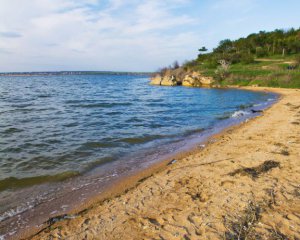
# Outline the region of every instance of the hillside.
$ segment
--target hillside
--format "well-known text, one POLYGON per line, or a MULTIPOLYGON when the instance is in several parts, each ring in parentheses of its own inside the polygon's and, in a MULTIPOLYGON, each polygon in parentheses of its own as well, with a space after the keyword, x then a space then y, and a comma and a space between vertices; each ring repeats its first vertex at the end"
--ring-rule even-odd
MULTIPOLYGON (((184 82, 184 78, 192 78, 197 73, 204 77, 210 77, 212 83, 211 86, 241 85, 242 86, 253 85, 273 87, 300 88, 300 28, 297 30, 293 29, 287 30, 277 30, 270 32, 261 31, 255 34, 251 34, 245 38, 241 38, 233 41, 228 39, 222 40, 219 44, 212 52, 206 53, 208 50, 204 47, 200 48, 198 58, 187 62, 180 67, 176 61, 172 66, 161 69, 156 77, 167 78, 172 77, 173 85, 180 85, 184 82), (176 84, 173 82, 176 78, 176 84)), ((197 84, 192 86, 200 86, 196 78, 197 84)))
POLYGON ((259 58, 255 59, 252 63, 241 63, 231 64, 228 70, 223 78, 219 76, 216 69, 208 69, 204 68, 199 71, 205 75, 214 77, 218 83, 224 86, 227 85, 252 86, 254 85, 261 86, 273 87, 296 88, 300 88, 300 75, 299 60, 297 60, 298 54, 293 56, 287 56, 283 58, 275 59, 271 57, 259 58))

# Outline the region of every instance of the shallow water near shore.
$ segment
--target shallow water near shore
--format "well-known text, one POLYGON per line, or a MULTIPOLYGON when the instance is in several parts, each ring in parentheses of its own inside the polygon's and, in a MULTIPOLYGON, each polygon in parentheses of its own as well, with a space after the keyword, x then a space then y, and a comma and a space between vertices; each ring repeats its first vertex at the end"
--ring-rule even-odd
POLYGON ((119 177, 146 167, 176 152, 180 151, 229 126, 241 122, 258 114, 251 111, 266 108, 276 100, 276 95, 269 93, 230 89, 209 89, 174 87, 158 87, 148 85, 148 76, 112 75, 76 75, 71 76, 40 76, 0 77, 0 226, 0 235, 13 236, 20 229, 43 223, 46 219, 68 211, 76 204, 83 202, 94 194, 99 194, 106 186, 119 177))

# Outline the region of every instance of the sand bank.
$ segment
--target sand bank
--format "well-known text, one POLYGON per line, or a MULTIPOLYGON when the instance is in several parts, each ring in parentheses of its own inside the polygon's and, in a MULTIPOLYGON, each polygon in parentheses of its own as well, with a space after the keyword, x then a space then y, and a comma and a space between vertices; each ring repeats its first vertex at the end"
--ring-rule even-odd
MULTIPOLYGON (((131 185, 135 186, 118 195, 96 203, 79 213, 65 219, 56 222, 52 220, 51 225, 33 237, 33 239, 239 239, 300 239, 300 103, 300 90, 274 89, 267 89, 282 94, 281 99, 261 116, 235 127, 229 129, 218 135, 213 137, 205 147, 200 146, 197 150, 178 156, 173 164, 162 163, 159 167, 153 168, 151 175, 138 181, 137 177, 131 179, 131 185)), ((254 88, 261 91, 266 88, 254 88)))

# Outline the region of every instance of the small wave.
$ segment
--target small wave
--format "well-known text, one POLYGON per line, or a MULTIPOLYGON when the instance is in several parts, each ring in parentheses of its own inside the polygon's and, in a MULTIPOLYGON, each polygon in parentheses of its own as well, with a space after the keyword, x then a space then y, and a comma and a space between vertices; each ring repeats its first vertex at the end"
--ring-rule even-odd
POLYGON ((260 104, 254 104, 253 107, 258 107, 263 105, 263 103, 258 103, 260 104))
POLYGON ((30 103, 21 103, 19 104, 12 104, 11 107, 14 108, 22 108, 20 109, 25 108, 32 106, 34 105, 30 103))
MULTIPOLYGON (((0 222, 1 222, 11 217, 15 216, 24 212, 34 207, 35 206, 28 203, 24 206, 19 206, 14 209, 10 209, 0 215, 0 222)), ((0 240, 2 240, 1 237, 0 240)))
POLYGON ((84 144, 79 148, 82 149, 88 149, 103 148, 108 148, 115 147, 119 144, 116 143, 102 142, 88 142, 84 144))
POLYGON ((10 128, 8 128, 4 130, 4 133, 7 134, 16 133, 24 131, 24 130, 12 127, 10 128))
POLYGON ((17 146, 13 147, 8 147, 0 150, 1 153, 21 153, 23 149, 17 146))
POLYGON ((0 180, 0 191, 3 191, 9 189, 24 187, 30 186, 43 183, 50 182, 62 181, 69 178, 79 175, 79 172, 75 171, 67 171, 54 175, 48 175, 32 177, 24 178, 19 178, 11 177, 0 180))
POLYGON ((139 123, 145 121, 143 119, 136 117, 131 117, 131 118, 126 120, 125 122, 130 123, 134 122, 138 122, 139 123))
POLYGON ((242 110, 245 109, 249 108, 253 106, 253 104, 243 104, 238 106, 240 110, 241 108, 242 110))
POLYGON ((129 106, 133 104, 131 103, 127 102, 129 103, 102 103, 86 104, 76 104, 70 105, 71 107, 80 108, 110 108, 120 106, 129 106))
POLYGON ((84 169, 82 173, 85 173, 103 164, 107 164, 106 163, 114 161, 116 159, 113 157, 105 157, 98 159, 95 161, 89 163, 84 166, 84 169))
POLYGON ((68 123, 63 125, 63 126, 68 128, 71 127, 75 127, 79 125, 78 122, 74 122, 72 123, 68 123))
POLYGON ((111 116, 119 115, 122 113, 118 111, 114 111, 112 112, 108 112, 104 114, 111 116))
MULTIPOLYGON (((29 201, 24 202, 17 206, 13 208, 9 209, 4 212, 0 214, 0 222, 1 222, 9 218, 13 217, 29 210, 40 204, 40 203, 45 201, 49 192, 46 192, 33 198, 29 199, 29 201)), ((9 232, 8 234, 11 235, 9 232)), ((7 234, 6 235, 3 236, 7 236, 7 234)))
POLYGON ((200 128, 198 129, 194 129, 185 131, 184 136, 188 136, 189 135, 203 132, 205 129, 204 128, 200 128))
POLYGON ((216 119, 221 120, 229 119, 231 116, 227 114, 224 114, 224 115, 216 117, 216 119))
POLYGON ((122 142, 130 144, 139 144, 149 142, 157 139, 161 139, 165 137, 162 135, 148 135, 150 136, 145 136, 133 138, 125 138, 118 140, 118 142, 122 142))
POLYGON ((238 118, 243 116, 248 115, 251 113, 249 112, 240 110, 235 112, 230 116, 233 118, 238 118))
POLYGON ((146 104, 144 104, 148 107, 167 107, 171 105, 169 103, 157 102, 151 102, 146 104))
POLYGON ((39 98, 49 98, 53 96, 49 94, 48 94, 41 94, 36 96, 39 98))
MULTIPOLYGON (((154 128, 159 128, 165 126, 162 124, 156 123, 152 123, 148 125, 150 126, 149 127, 153 129, 154 128)), ((140 126, 145 126, 145 124, 141 124, 140 126)))

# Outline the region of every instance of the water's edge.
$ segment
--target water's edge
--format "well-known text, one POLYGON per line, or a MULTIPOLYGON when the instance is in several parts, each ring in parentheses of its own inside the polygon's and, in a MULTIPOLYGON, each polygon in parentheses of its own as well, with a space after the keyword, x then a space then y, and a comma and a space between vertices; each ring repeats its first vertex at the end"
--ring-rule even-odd
MULTIPOLYGON (((201 149, 211 142, 212 142, 215 135, 222 134, 232 128, 237 127, 247 121, 261 115, 259 112, 250 115, 246 115, 236 121, 221 124, 212 129, 208 129, 202 132, 186 137, 183 144, 178 145, 174 144, 174 151, 157 156, 149 161, 144 161, 142 165, 133 169, 126 169, 126 174, 118 175, 113 170, 113 165, 108 168, 96 168, 89 172, 89 176, 96 177, 94 182, 81 185, 78 189, 70 189, 73 191, 66 191, 64 195, 59 196, 51 202, 46 200, 44 203, 42 200, 40 205, 34 207, 33 211, 26 211, 16 215, 12 218, 8 219, 6 223, 0 222, 0 232, 7 227, 13 225, 14 222, 20 222, 21 216, 30 219, 30 225, 25 226, 16 230, 10 230, 5 237, 9 238, 28 237, 46 227, 58 221, 74 217, 81 211, 89 208, 94 204, 123 193, 128 189, 137 185, 144 179, 157 171, 161 171, 174 159, 178 160, 183 157, 201 149), (111 171, 111 175, 106 179, 99 181, 99 177, 103 171, 111 171), (57 206, 66 206, 58 211, 57 206), (42 213, 38 217, 37 212, 42 213), (76 198, 79 196, 84 196, 81 198, 76 198), (98 191, 93 190, 98 189, 98 191)), ((259 110, 265 110, 269 108, 279 100, 281 95, 277 94, 275 99, 262 106, 259 110)), ((142 154, 138 157, 149 157, 142 154)), ((255 89, 252 91, 261 91, 255 89)))

